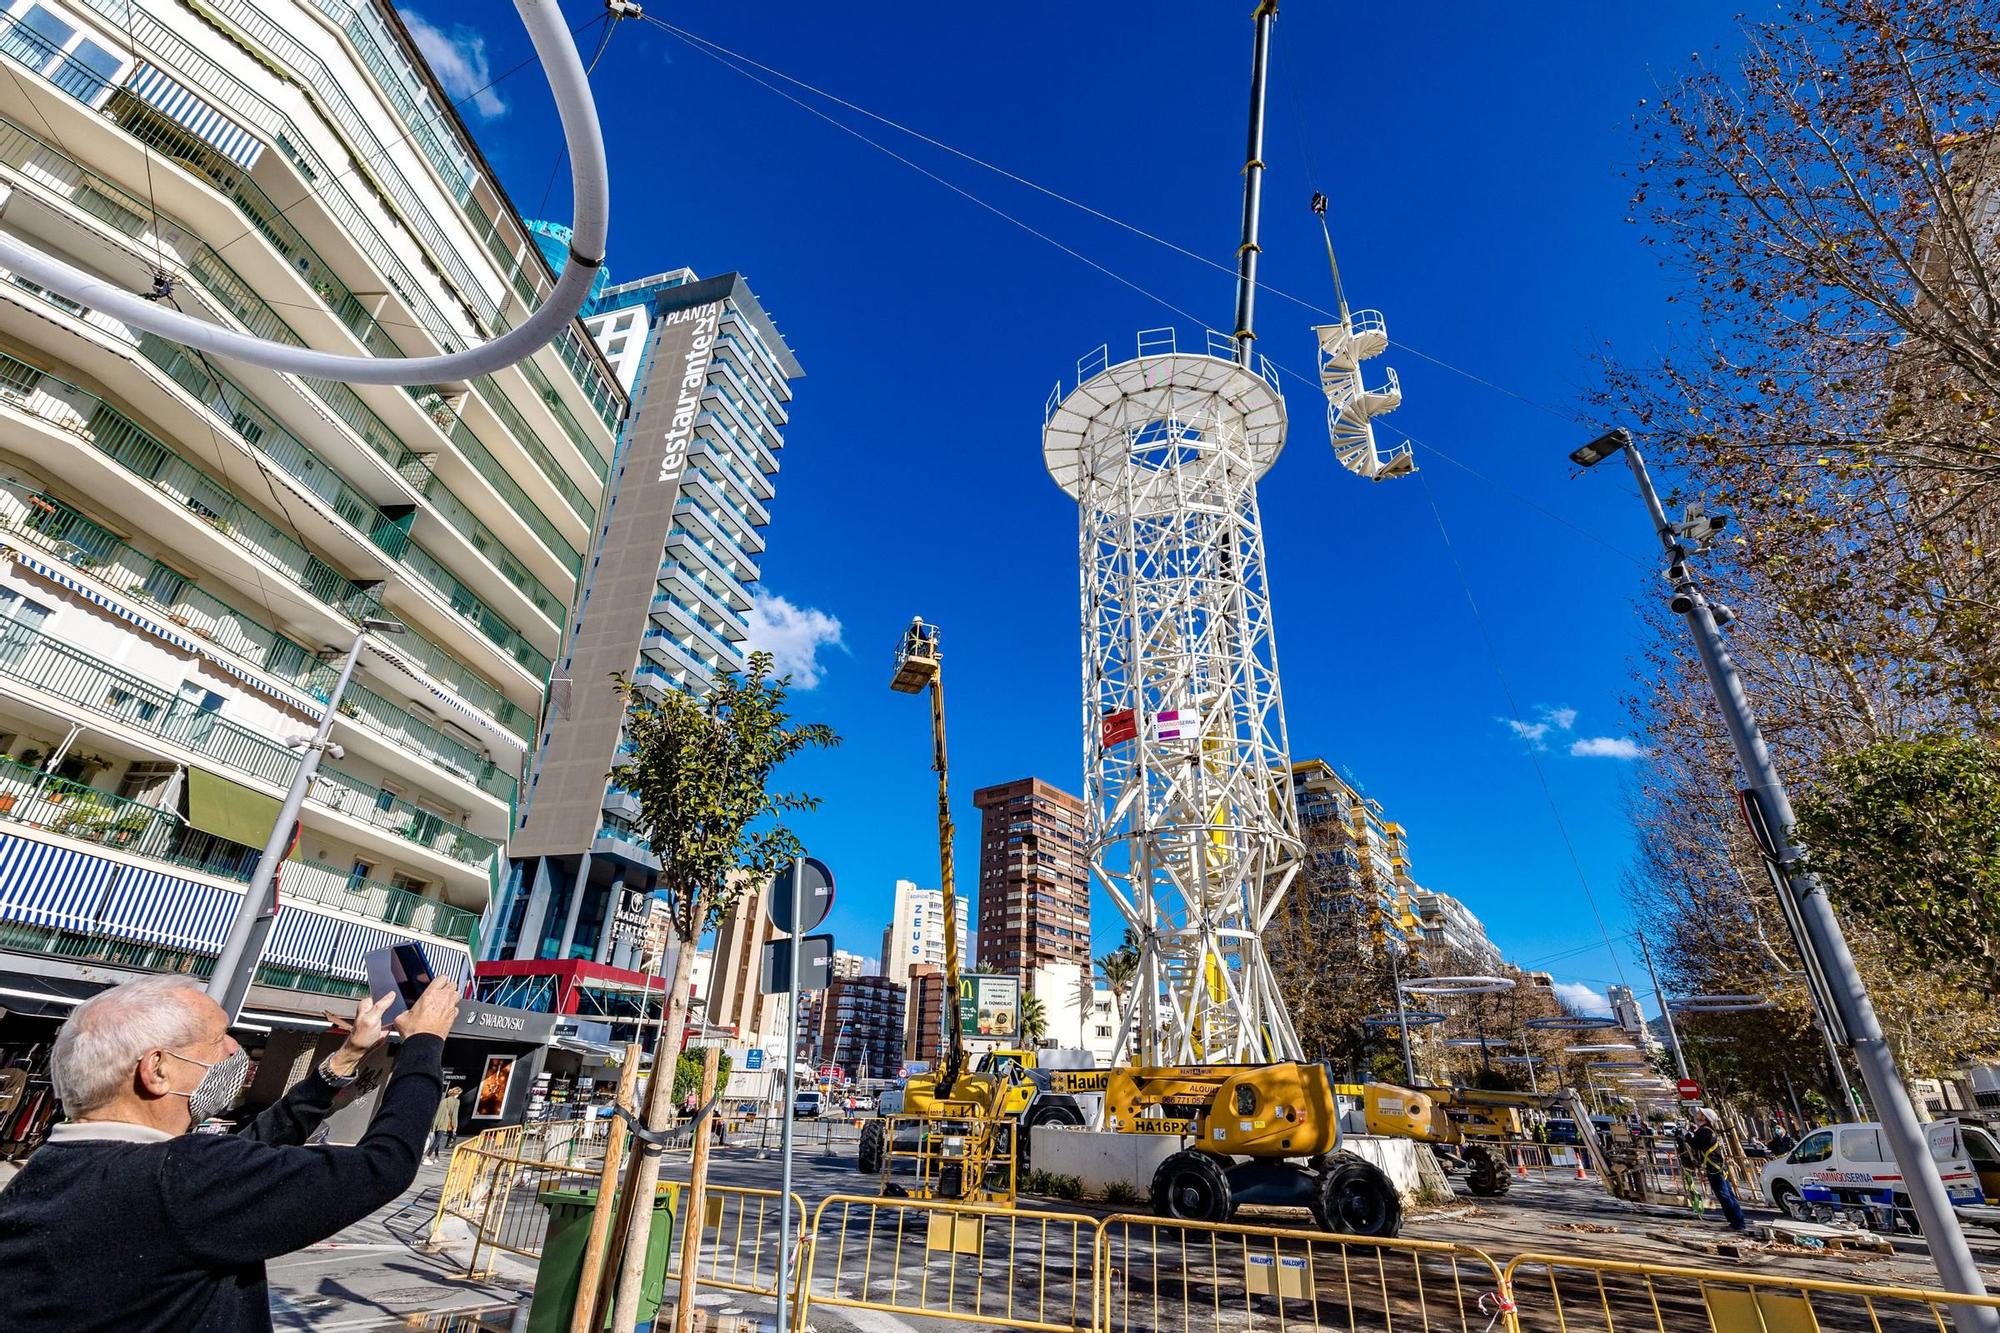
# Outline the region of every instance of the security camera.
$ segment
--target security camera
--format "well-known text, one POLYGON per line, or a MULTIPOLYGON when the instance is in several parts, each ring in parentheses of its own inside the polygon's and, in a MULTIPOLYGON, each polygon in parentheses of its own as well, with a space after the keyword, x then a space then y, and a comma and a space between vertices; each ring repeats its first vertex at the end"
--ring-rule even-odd
POLYGON ((1732 608, 1725 604, 1717 603, 1711 607, 1718 628, 1726 628, 1735 622, 1736 616, 1732 608))
POLYGON ((1685 563, 1677 560, 1668 567, 1665 577, 1672 583, 1679 584, 1689 581, 1690 571, 1685 563))
POLYGON ((1687 615, 1694 609, 1694 601, 1692 595, 1687 592, 1678 592, 1670 599, 1670 608, 1676 615, 1687 615))
POLYGON ((1697 550, 1704 550, 1727 525, 1727 515, 1710 515, 1702 503, 1696 502, 1685 506, 1682 522, 1674 526, 1674 531, 1685 541, 1697 550))

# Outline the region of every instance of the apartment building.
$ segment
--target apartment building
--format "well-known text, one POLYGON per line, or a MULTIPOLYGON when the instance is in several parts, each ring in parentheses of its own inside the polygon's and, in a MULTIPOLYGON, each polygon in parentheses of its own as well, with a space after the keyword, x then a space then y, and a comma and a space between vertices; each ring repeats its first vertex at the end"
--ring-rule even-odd
MULTIPOLYGON (((900 984, 907 984, 914 965, 927 965, 942 969, 945 961, 945 921, 942 891, 920 888, 911 881, 899 880, 895 883, 893 917, 883 934, 881 975, 900 984)), ((971 954, 968 934, 969 904, 963 895, 954 894, 955 917, 962 969, 971 954)))
POLYGON ((1037 968, 1047 964, 1076 964, 1088 970, 1091 960, 1089 867, 1084 844, 1088 816, 1080 799, 1040 779, 1029 778, 983 788, 974 793, 974 805, 981 811, 978 966, 983 971, 1013 974, 1028 988, 1037 968))
POLYGON ((1352 929, 1377 942, 1411 943, 1399 922, 1410 912, 1413 889, 1407 840, 1402 825, 1385 818, 1379 803, 1366 797, 1321 758, 1293 762, 1290 772, 1305 848, 1305 863, 1291 892, 1300 907, 1314 914, 1328 930, 1352 929))
MULTIPOLYGON (((748 620, 793 381, 804 372, 748 284, 736 273, 705 279, 683 268, 601 288, 582 319, 633 395, 563 651, 553 667, 548 707, 510 845, 507 889, 479 969, 481 994, 530 1008, 597 1005, 647 989, 626 927, 652 889, 660 866, 636 825, 638 797, 608 774, 629 760, 625 702, 607 683, 617 673, 655 700, 670 691, 701 693, 747 665, 748 620)), ((742 1031, 765 1030, 754 1015, 743 1028, 741 983, 726 979, 716 993, 742 1031)), ((745 961, 733 952, 721 961, 731 977, 745 961)))
POLYGON ((1503 963, 1500 950, 1490 939, 1481 921, 1457 897, 1413 886, 1409 896, 1410 905, 1417 920, 1424 953, 1434 971, 1444 972, 1467 968, 1474 972, 1491 973, 1503 963))
MULTIPOLYGON (((362 388, 249 368, 196 354, 0 271, 0 968, 10 973, 6 1023, 59 1018, 82 988, 149 969, 207 974, 347 649, 369 621, 402 631, 368 634, 278 885, 282 907, 251 992, 245 1027, 308 1027, 364 989, 362 956, 386 942, 421 939, 444 971, 464 981, 494 886, 541 704, 598 512, 628 395, 580 323, 525 362, 466 383, 362 388)), ((160 290, 187 314, 276 341, 349 354, 428 355, 481 342, 517 324, 553 290, 554 275, 391 7, 369 0, 8 0, 0 12, 0 198, 8 232, 130 291, 160 290)))
POLYGON ((816 1007, 817 1060, 837 1068, 848 1079, 887 1079, 895 1077, 903 1062, 906 1019, 906 986, 884 976, 835 979, 816 1007))

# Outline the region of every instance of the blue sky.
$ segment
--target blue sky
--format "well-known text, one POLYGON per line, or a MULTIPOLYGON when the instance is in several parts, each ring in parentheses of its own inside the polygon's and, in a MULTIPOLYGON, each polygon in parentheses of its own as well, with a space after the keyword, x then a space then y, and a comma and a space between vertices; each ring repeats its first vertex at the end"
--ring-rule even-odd
MULTIPOLYGON (((1511 959, 1593 987, 1642 976, 1633 950, 1606 951, 1585 883, 1615 938, 1630 930, 1619 879, 1632 851, 1622 807, 1635 739, 1620 700, 1642 642, 1632 606, 1653 588, 1650 537, 1622 469, 1573 480, 1564 454, 1593 430, 1572 420, 1601 345, 1639 360, 1671 339, 1670 281, 1626 218, 1633 112, 1693 51, 1734 44, 1733 4, 1548 4, 1534 13, 1479 3, 1362 7, 1291 2, 1276 25, 1263 280, 1325 306, 1333 293, 1308 195, 1326 191, 1350 303, 1386 313, 1406 403, 1386 424, 1417 439, 1422 476, 1371 487, 1334 463, 1316 388, 1290 380, 1291 442, 1261 491, 1293 754, 1329 757, 1407 827, 1419 882, 1464 898, 1511 959)), ((875 956, 894 879, 938 877, 925 708, 886 689, 892 646, 913 613, 940 623, 945 634, 962 888, 975 879, 973 788, 1030 774, 1080 789, 1076 511, 1040 466, 1040 410, 1052 385, 1101 342, 1128 353, 1136 330, 1181 322, 1159 305, 649 26, 621 26, 594 72, 612 154, 614 280, 676 266, 744 272, 804 361, 774 509, 763 587, 806 615, 781 636, 793 647, 827 636, 799 712, 835 725, 846 744, 786 774, 826 802, 798 828, 837 876, 840 947, 875 956)), ((1251 6, 1162 2, 1142 7, 1032 3, 902 9, 786 3, 676 7, 673 22, 1228 265, 1236 245, 1251 6)), ((1234 279, 823 102, 819 106, 1074 249, 1219 328, 1230 322, 1234 279)), ((533 64, 465 108, 520 208, 567 219, 566 172, 548 189, 559 136, 533 64)), ((511 5, 417 5, 463 94, 528 53, 511 5)), ((1291 369, 1311 371, 1313 313, 1267 292, 1259 303, 1260 350, 1291 369)), ((1100 952, 1121 928, 1100 894, 1100 952)))

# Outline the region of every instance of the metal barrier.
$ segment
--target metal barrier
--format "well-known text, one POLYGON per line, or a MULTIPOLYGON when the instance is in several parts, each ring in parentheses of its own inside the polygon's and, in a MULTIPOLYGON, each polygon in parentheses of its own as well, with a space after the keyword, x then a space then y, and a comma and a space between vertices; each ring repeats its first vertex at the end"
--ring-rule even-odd
POLYGON ((815 1213, 810 1244, 801 1264, 804 1276, 796 1328, 803 1328, 810 1305, 837 1306, 1052 1333, 1095 1333, 1094 1312, 1099 1299, 1098 1221, 1088 1215, 893 1198, 835 1195, 823 1201, 815 1213))
POLYGON ((2000 1297, 1970 1297, 1937 1291, 1743 1272, 1699 1269, 1533 1253, 1516 1256, 1503 1273, 1518 1307, 1513 1327, 1526 1333, 1678 1333, 1692 1329, 1711 1329, 1718 1333, 1815 1333, 1819 1330, 1868 1330, 1872 1333, 1950 1333, 1955 1311, 1982 1308, 2000 1310, 2000 1297))
MULTIPOLYGON (((695 1287, 719 1288, 769 1297, 776 1296, 779 1264, 777 1190, 714 1185, 704 1185, 704 1215, 698 1227, 683 1225, 677 1229, 678 1240, 668 1267, 668 1282, 678 1281, 681 1257, 689 1235, 699 1235, 695 1287)), ((807 1232, 807 1210, 799 1194, 789 1196, 793 1214, 791 1233, 795 1246, 803 1247, 807 1232)))
MULTIPOLYGON (((869 1118, 846 1119, 824 1118, 797 1118, 793 1123, 793 1139, 796 1150, 827 1156, 854 1157, 858 1151, 861 1130, 869 1118)), ((778 1116, 759 1116, 746 1118, 725 1117, 725 1137, 722 1142, 733 1147, 747 1146, 775 1152, 781 1144, 783 1118, 778 1116)))
POLYGON ((1507 1328, 1506 1279, 1494 1259, 1476 1248, 1437 1242, 1365 1238, 1285 1228, 1191 1222, 1120 1214, 1100 1223, 1096 1267, 1103 1283, 1097 1307, 1097 1333, 1264 1329, 1353 1333, 1388 1333, 1399 1326, 1431 1333, 1474 1333, 1507 1328))

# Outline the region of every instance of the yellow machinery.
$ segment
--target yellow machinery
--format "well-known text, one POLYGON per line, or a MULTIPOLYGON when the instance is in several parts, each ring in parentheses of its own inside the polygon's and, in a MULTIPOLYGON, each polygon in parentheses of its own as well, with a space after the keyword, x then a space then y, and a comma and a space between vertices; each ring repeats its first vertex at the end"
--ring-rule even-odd
POLYGON ((1467 1167, 1469 1188, 1476 1196, 1496 1196, 1506 1193, 1511 1181, 1501 1143, 1524 1137, 1520 1110, 1547 1104, 1551 1099, 1542 1095, 1461 1088, 1416 1090, 1386 1083, 1369 1083, 1363 1086, 1362 1097, 1367 1133, 1429 1142, 1442 1156, 1459 1158, 1467 1167))
POLYGON ((958 1117, 935 1105, 925 1112, 869 1122, 883 1127, 880 1158, 881 1192, 886 1196, 1011 1205, 1016 1193, 1018 1127, 1014 1120, 977 1113, 958 1117), (897 1178, 897 1163, 908 1163, 911 1169, 905 1177, 897 1178))
MULTIPOLYGON (((1393 1183, 1377 1166, 1340 1149, 1341 1135, 1334 1083, 1326 1065, 1279 1061, 1271 1064, 1143 1067, 1096 1071, 1103 1085, 1105 1128, 1120 1132, 1188 1137, 1192 1144, 1162 1161, 1152 1181, 1152 1206, 1161 1215, 1205 1222, 1225 1222, 1240 1205, 1308 1207, 1323 1228, 1352 1235, 1393 1236, 1400 1230, 1401 1202, 1393 1183)), ((1087 1075, 1057 1076, 1056 1087, 1085 1091, 1087 1075)))

